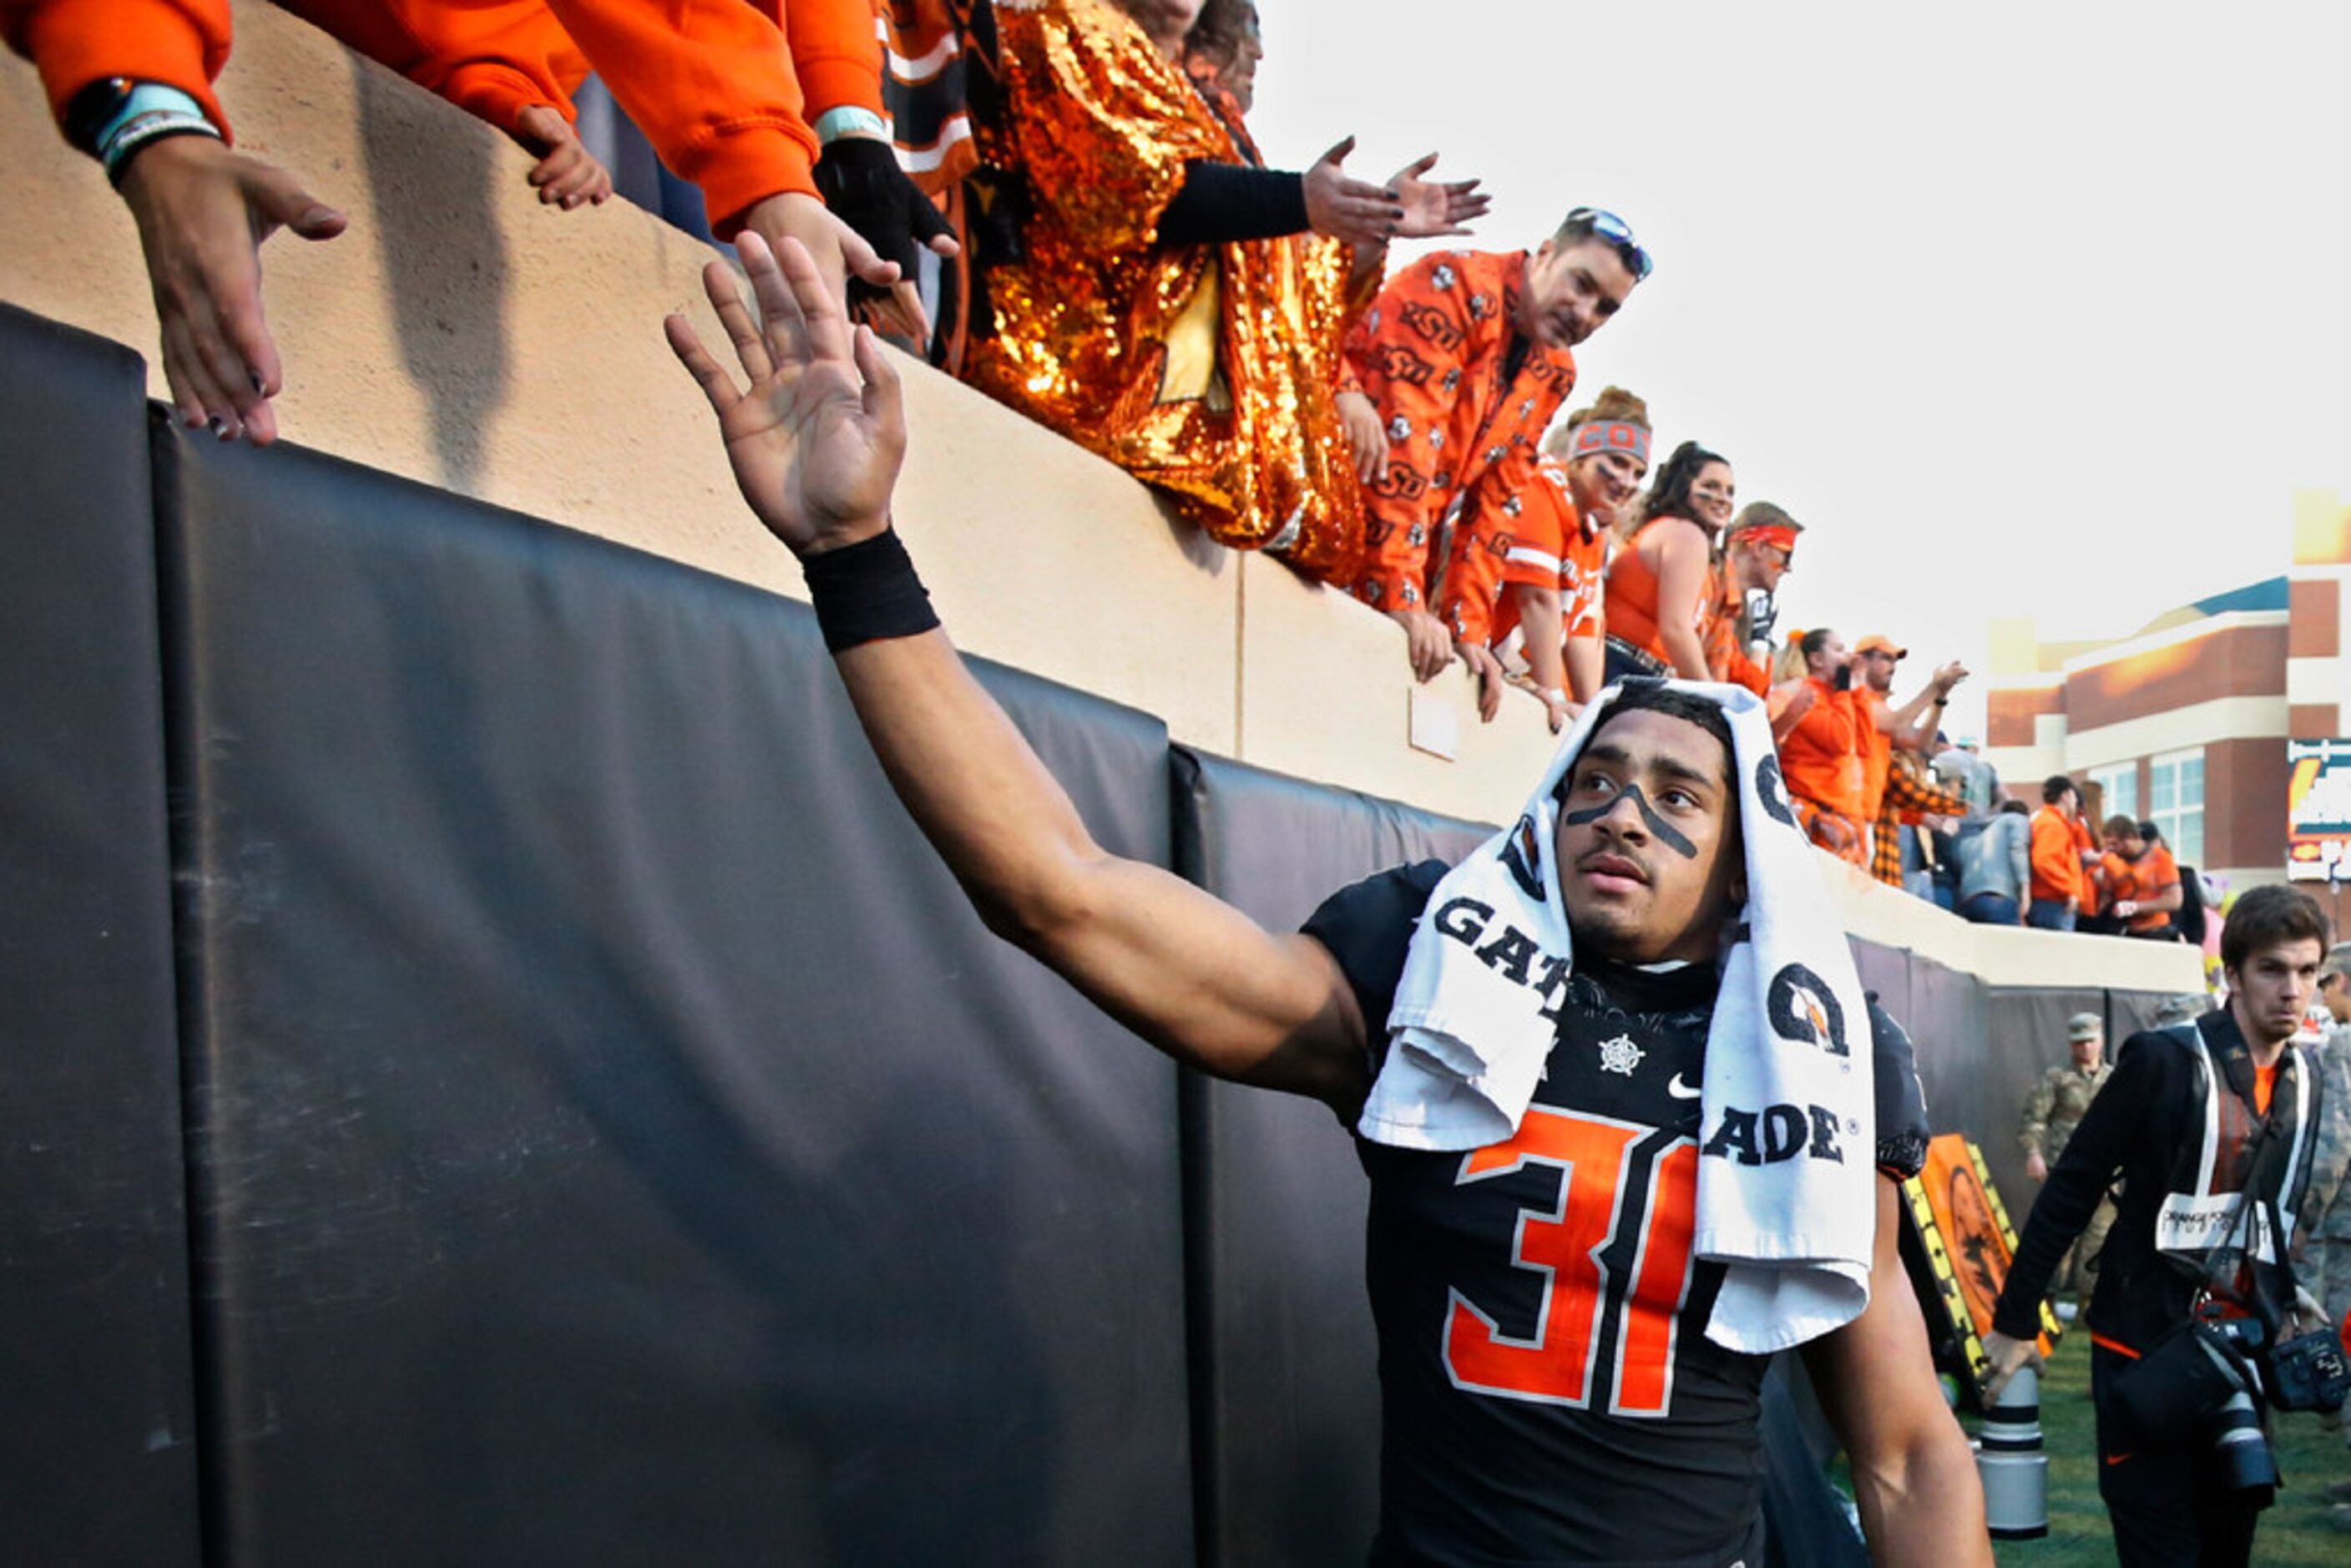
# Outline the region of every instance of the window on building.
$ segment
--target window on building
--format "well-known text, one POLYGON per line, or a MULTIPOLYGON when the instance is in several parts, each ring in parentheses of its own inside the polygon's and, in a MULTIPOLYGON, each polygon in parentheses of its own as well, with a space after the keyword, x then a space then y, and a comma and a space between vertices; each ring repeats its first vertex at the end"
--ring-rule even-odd
POLYGON ((2179 863, 2203 866, 2204 754, 2200 748, 2151 758, 2149 764, 2150 802, 2147 817, 2155 823, 2179 863))
POLYGON ((2136 820, 2139 817, 2137 796, 2137 762, 2128 762, 2088 770, 2088 781, 2100 789, 2104 815, 2126 815, 2136 820))

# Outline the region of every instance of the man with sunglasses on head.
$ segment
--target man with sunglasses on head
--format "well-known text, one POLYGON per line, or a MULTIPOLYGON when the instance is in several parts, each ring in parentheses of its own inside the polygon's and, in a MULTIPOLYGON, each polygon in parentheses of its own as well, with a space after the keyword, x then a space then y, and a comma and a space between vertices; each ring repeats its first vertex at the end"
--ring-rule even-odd
POLYGON ((1342 393, 1362 427, 1367 402, 1386 444, 1357 454, 1365 496, 1364 564, 1355 592, 1405 627, 1416 676, 1431 680, 1458 652, 1487 685, 1489 717, 1501 680, 1500 667, 1481 640, 1435 614, 1439 581, 1475 550, 1506 558, 1512 528, 1535 484, 1541 436, 1573 390, 1576 371, 1571 350, 1612 318, 1652 265, 1624 220, 1598 208, 1578 207, 1541 246, 1528 253, 1440 252, 1420 259, 1390 280, 1348 337, 1347 361, 1355 383, 1342 393))

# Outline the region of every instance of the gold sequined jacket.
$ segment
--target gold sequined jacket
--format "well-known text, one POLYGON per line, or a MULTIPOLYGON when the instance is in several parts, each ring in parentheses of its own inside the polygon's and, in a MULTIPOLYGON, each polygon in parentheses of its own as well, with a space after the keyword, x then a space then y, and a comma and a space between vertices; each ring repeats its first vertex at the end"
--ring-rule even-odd
POLYGON ((1335 402, 1341 346, 1351 312, 1348 248, 1313 235, 1175 247, 1156 243, 1158 218, 1182 186, 1187 161, 1244 162, 1231 137, 1187 78, 1124 14, 1101 0, 998 0, 1002 115, 981 134, 982 158, 1026 183, 1029 204, 1022 256, 988 272, 995 326, 973 344, 963 373, 975 385, 1165 490, 1181 514, 1231 548, 1270 549, 1304 574, 1345 584, 1359 569, 1361 501, 1335 402))

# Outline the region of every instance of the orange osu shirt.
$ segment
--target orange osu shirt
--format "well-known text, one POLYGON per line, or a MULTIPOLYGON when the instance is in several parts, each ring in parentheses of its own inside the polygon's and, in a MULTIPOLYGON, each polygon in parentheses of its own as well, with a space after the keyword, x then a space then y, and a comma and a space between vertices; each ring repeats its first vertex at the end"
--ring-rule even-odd
POLYGON ((1540 438, 1573 391, 1576 371, 1572 354, 1522 339, 1513 324, 1528 263, 1528 255, 1447 250, 1421 258, 1394 276, 1347 335, 1346 358, 1356 382, 1378 410, 1389 439, 1389 473, 1365 494, 1364 563, 1354 591, 1382 611, 1428 608, 1432 602, 1430 551, 1445 521, 1458 510, 1462 519, 1442 570, 1452 632, 1462 641, 1489 627, 1510 538, 1520 525, 1536 474, 1540 438))
MULTIPOLYGON (((1537 463, 1538 482, 1522 494, 1522 507, 1502 563, 1501 580, 1504 586, 1555 587, 1560 593, 1562 639, 1599 639, 1604 628, 1605 532, 1589 523, 1575 507, 1565 469, 1550 456, 1542 456, 1537 463)), ((1489 642, 1498 646, 1519 623, 1516 604, 1503 595, 1494 612, 1489 642)))

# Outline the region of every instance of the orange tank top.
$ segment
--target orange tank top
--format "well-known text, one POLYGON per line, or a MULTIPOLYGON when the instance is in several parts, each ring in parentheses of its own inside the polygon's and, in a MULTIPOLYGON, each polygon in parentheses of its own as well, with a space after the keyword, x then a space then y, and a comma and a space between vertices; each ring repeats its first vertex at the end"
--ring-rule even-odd
MULTIPOLYGON (((1687 520, 1659 517, 1645 524, 1618 553, 1607 574, 1604 612, 1606 634, 1638 648, 1671 666, 1674 662, 1666 648, 1659 622, 1659 583, 1657 575, 1642 553, 1645 543, 1652 543, 1651 533, 1667 522, 1687 520)), ((1703 586, 1691 621, 1703 648, 1709 629, 1712 594, 1703 586)))

